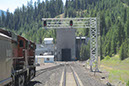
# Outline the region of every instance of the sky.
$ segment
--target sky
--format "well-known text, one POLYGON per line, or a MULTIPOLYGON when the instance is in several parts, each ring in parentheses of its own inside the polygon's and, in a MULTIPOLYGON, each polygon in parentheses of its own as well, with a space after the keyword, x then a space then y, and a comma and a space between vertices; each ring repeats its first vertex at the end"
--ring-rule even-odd
MULTIPOLYGON (((23 3, 26 7, 28 1, 31 1, 29 0, 0 0, 0 10, 7 11, 8 8, 10 13, 11 11, 13 13, 16 8, 18 7, 22 7, 23 3)), ((38 0, 32 0, 34 2, 38 0)), ((41 0, 39 1, 43 1, 45 0, 41 0)), ((62 1, 65 2, 65 0, 62 1)))

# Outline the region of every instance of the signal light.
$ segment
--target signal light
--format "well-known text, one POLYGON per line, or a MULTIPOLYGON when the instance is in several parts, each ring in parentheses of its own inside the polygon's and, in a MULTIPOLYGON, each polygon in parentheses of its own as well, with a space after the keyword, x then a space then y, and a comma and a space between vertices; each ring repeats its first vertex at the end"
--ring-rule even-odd
POLYGON ((47 25, 47 21, 44 21, 44 27, 48 26, 47 25))
POLYGON ((71 19, 70 21, 70 26, 74 25, 73 24, 73 21, 71 19))

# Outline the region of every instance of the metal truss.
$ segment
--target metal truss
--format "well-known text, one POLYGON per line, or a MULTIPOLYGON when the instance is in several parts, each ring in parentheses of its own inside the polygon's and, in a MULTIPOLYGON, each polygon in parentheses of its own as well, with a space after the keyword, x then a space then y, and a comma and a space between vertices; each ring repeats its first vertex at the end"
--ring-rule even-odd
POLYGON ((89 28, 90 30, 90 67, 92 72, 93 69, 98 70, 98 33, 99 29, 98 31, 99 28, 97 28, 98 26, 98 21, 97 17, 90 17, 88 18, 42 18, 43 22, 46 21, 47 25, 46 24, 45 28, 50 29, 55 29, 68 28, 66 29, 71 28, 89 28), (73 25, 71 27, 70 24, 71 19, 73 21, 73 25), (94 63, 95 65, 93 68, 94 63))
POLYGON ((54 28, 56 29, 61 28, 89 28, 91 27, 91 22, 89 21, 92 21, 92 26, 93 28, 95 24, 96 26, 96 18, 42 18, 43 21, 47 21, 47 26, 45 27, 49 29, 51 28, 55 29, 54 28), (69 23, 70 21, 71 19, 73 22, 73 23, 72 27, 71 27, 69 23))

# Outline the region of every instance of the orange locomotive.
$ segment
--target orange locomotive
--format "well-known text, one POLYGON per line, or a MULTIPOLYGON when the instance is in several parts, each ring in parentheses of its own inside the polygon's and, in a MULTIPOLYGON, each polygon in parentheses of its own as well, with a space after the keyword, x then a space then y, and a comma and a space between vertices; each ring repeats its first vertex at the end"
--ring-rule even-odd
MULTIPOLYGON (((10 32, 3 30, 0 29, 0 33, 4 34, 10 37, 11 39, 12 55, 12 60, 13 62, 11 70, 11 75, 10 75, 12 79, 12 81, 8 83, 3 84, 6 85, 7 85, 11 83, 12 84, 15 86, 23 86, 28 83, 31 79, 35 77, 36 70, 35 72, 35 68, 36 69, 34 62, 35 64, 35 51, 36 47, 35 43, 32 42, 28 40, 23 37, 19 36, 21 35, 16 35, 10 32)), ((1 84, 1 80, 0 82, 1 84)))

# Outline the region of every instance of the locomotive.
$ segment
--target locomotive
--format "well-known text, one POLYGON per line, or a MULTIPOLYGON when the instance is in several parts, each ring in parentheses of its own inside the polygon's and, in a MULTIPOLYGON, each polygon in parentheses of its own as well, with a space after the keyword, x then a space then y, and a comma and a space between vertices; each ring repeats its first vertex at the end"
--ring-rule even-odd
POLYGON ((9 31, 8 31, 1 29, 0 30, 0 86, 23 86, 29 82, 29 81, 35 77, 36 70, 35 61, 35 51, 36 47, 35 43, 31 42, 33 41, 28 40, 23 37, 19 35, 17 35, 9 31))

